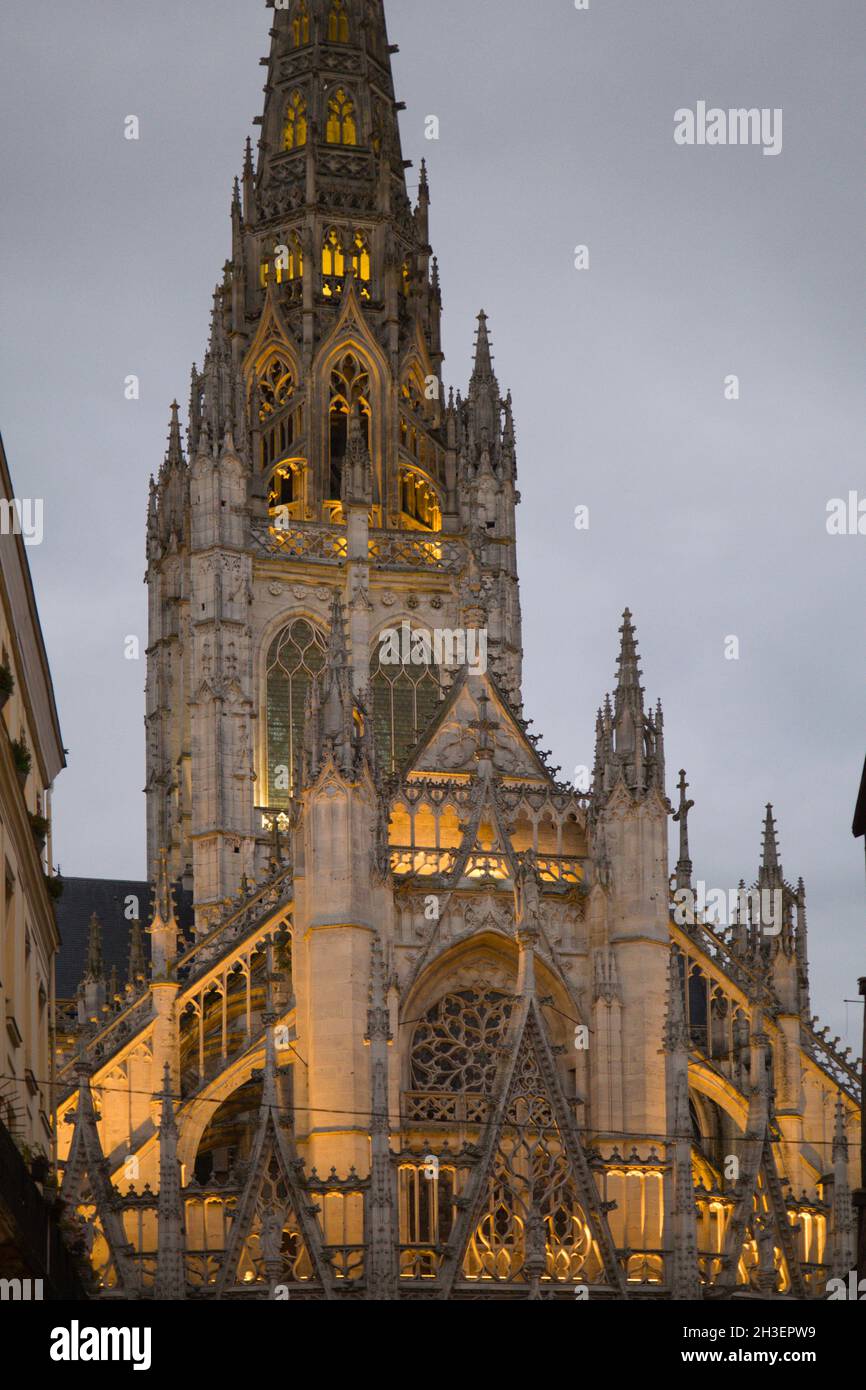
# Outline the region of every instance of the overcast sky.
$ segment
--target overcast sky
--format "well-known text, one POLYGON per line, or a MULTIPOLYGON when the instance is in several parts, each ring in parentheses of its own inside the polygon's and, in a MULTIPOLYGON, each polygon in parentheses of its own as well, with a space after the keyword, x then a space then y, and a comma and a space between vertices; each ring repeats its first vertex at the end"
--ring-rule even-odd
MULTIPOLYGON (((566 773, 592 761, 595 710, 613 678, 622 608, 634 609, 648 695, 665 702, 670 794, 680 765, 690 773, 695 875, 717 888, 755 877, 765 802, 776 805, 785 875, 808 885, 815 1008, 859 1052, 856 976, 866 973, 864 855, 849 831, 865 746, 863 601, 866 537, 827 535, 827 502, 866 488, 862 458, 863 172, 862 70, 866 12, 859 0, 592 0, 586 13, 564 0, 394 0, 388 7, 406 157, 430 164, 433 241, 443 277, 447 382, 466 386, 477 310, 488 311, 500 384, 514 390, 522 502, 518 518, 526 658, 525 708, 566 773), (673 141, 676 110, 709 106, 783 109, 783 153, 771 159, 756 147, 680 147, 673 141), (590 507, 590 530, 574 529, 575 507, 590 507), (440 140, 425 140, 425 116, 439 116, 440 140), (725 400, 725 377, 739 376, 740 400, 725 400), (575 246, 586 244, 591 268, 575 270, 575 246), (740 660, 724 659, 729 636, 739 638, 740 660)), ((170 399, 187 402, 190 364, 203 356, 213 288, 229 250, 229 192, 260 97, 270 17, 260 0, 4 0, 0 19, 2 235, 0 423, 18 496, 45 497, 45 542, 29 551, 69 759, 55 798, 57 856, 66 875, 145 877, 143 663, 123 660, 125 636, 146 637, 144 532, 148 476, 162 461, 170 399), (141 401, 124 401, 124 377, 140 376, 141 401), (141 140, 124 140, 124 119, 139 116, 141 140)))

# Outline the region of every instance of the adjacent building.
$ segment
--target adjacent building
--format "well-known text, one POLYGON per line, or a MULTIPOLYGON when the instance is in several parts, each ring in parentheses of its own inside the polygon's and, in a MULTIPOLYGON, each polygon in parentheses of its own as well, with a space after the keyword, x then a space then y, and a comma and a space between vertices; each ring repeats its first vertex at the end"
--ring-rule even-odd
POLYGON ((52 877, 51 826, 51 790, 65 762, 54 695, 27 559, 25 540, 41 539, 42 501, 15 497, 3 443, 0 439, 0 758, 0 1095, 0 1268, 4 1275, 43 1280, 43 1290, 55 1289, 68 1278, 67 1260, 41 1191, 54 1167, 55 1134, 52 1122, 54 1049, 53 1045, 54 969, 59 940, 54 909, 57 880, 52 877))

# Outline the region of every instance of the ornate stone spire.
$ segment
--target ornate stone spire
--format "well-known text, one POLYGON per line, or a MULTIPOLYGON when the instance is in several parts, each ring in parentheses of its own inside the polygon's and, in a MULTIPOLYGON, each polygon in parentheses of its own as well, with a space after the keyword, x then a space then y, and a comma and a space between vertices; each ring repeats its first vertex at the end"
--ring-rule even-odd
POLYGON ((164 980, 170 977, 178 952, 179 929, 177 924, 173 892, 170 881, 167 850, 161 849, 155 869, 153 892, 153 918, 147 930, 151 937, 151 975, 153 980, 164 980))
POLYGON ((630 610, 626 609, 620 629, 620 652, 617 661, 617 676, 613 704, 607 699, 597 727, 596 770, 595 796, 605 797, 621 779, 635 796, 645 795, 652 787, 665 796, 664 722, 660 703, 654 715, 646 715, 635 627, 630 610))
POLYGON ((142 986, 146 980, 147 972, 142 931, 140 919, 136 917, 131 924, 127 968, 127 986, 137 992, 142 986))
POLYGON ((170 1067, 166 1062, 164 1067, 159 1135, 159 1157, 160 1181, 157 1212, 158 1224, 157 1268, 155 1286, 156 1297, 161 1300, 181 1300, 186 1296, 184 1213, 181 1186, 180 1166, 177 1155, 178 1133, 173 1104, 170 1067))
POLYGON ((767 803, 763 837, 762 859, 759 875, 759 887, 781 887, 783 880, 782 870, 779 857, 778 842, 773 806, 767 803))
POLYGON ((695 804, 693 800, 687 798, 686 794, 688 789, 685 770, 681 770, 678 788, 680 794, 679 807, 672 820, 679 825, 680 842, 679 855, 676 871, 676 886, 678 890, 687 890, 692 888, 692 878, 693 866, 690 856, 688 824, 688 817, 695 804))
POLYGON ((397 1276, 396 1251, 398 1238, 395 1221, 396 1199, 390 1141, 390 1101, 389 1066, 392 1037, 387 996, 387 970, 381 939, 378 934, 373 938, 370 974, 369 1005, 365 1039, 370 1048, 371 1086, 370 1257, 370 1297, 378 1300, 393 1299, 396 1293, 397 1276))
POLYGON ((837 1099, 834 1139, 832 1149, 832 1157, 834 1168, 832 1252, 832 1272, 835 1277, 847 1280, 849 1273, 856 1265, 856 1226, 849 1177, 849 1151, 845 1107, 840 1093, 837 1099))
POLYGON ((696 1217, 692 1168, 692 1133, 689 1103, 688 1067, 690 1042, 685 1014, 683 964, 680 952, 673 946, 670 951, 668 1005, 665 1038, 668 1130, 674 1137, 670 1147, 673 1156, 670 1183, 671 1218, 668 1227, 671 1294, 675 1300, 699 1299, 700 1295, 696 1217))

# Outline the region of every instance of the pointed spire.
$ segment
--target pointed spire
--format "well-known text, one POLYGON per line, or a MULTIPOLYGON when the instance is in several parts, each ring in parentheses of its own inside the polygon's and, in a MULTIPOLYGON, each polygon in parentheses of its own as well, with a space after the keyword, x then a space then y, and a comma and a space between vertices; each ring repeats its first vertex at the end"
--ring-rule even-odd
POLYGON ((668 1010, 664 1036, 668 1133, 673 1135, 673 1142, 668 1145, 672 1160, 669 1183, 670 1221, 665 1223, 670 1233, 668 1259, 672 1298, 676 1300, 692 1300, 700 1297, 696 1215, 692 1161, 692 1133, 689 1103, 689 1058, 690 1042, 685 1007, 684 957, 672 945, 669 958, 668 1010))
POLYGON ((89 924, 85 980, 100 981, 104 979, 104 964, 102 944, 102 928, 100 920, 96 913, 92 913, 89 924))
POLYGON ((631 611, 627 608, 624 612, 622 625, 619 630, 621 638, 620 654, 617 660, 618 673, 616 685, 617 705, 619 705, 619 697, 624 696, 626 692, 633 691, 639 693, 641 706, 643 709, 643 690, 640 684, 641 675, 637 647, 636 632, 631 611))
POLYGON ((179 406, 176 398, 172 403, 170 409, 170 420, 167 452, 165 461, 167 467, 184 467, 184 459, 179 418, 179 406))
POLYGON ((475 346, 474 366, 471 381, 477 383, 488 382, 494 378, 493 361, 488 326, 488 317, 483 309, 478 314, 478 325, 475 346))
POLYGON ((184 1213, 181 1186, 181 1176, 178 1158, 178 1130, 175 1117, 170 1067, 167 1061, 164 1067, 159 1134, 159 1159, 160 1181, 157 1207, 158 1231, 155 1297, 161 1300, 182 1300, 186 1292, 184 1213))
POLYGON ((759 875, 759 883, 762 888, 768 886, 780 886, 782 882, 782 871, 779 856, 777 831, 772 804, 767 803, 763 835, 763 841, 761 867, 759 875))
POLYGON ((673 818, 674 822, 679 824, 680 836, 679 858, 676 870, 676 886, 678 890, 690 890, 692 886, 692 875, 693 867, 690 855, 688 827, 688 817, 695 804, 693 800, 687 798, 686 794, 688 789, 685 770, 681 770, 678 788, 680 793, 679 808, 673 818))
POLYGON ((171 975, 178 951, 179 930, 176 918, 173 890, 170 881, 167 850, 161 849, 155 869, 153 892, 153 917, 148 930, 152 940, 151 953, 151 972, 154 981, 167 980, 171 975))
POLYGON ((127 969, 127 986, 137 992, 146 979, 146 965, 142 930, 140 919, 135 917, 131 924, 127 969))
POLYGON ((837 1098, 834 1137, 832 1151, 834 1170, 832 1213, 832 1272, 834 1277, 847 1280, 850 1271, 856 1267, 856 1225, 850 1185, 849 1166, 849 1148, 845 1107, 841 1092, 837 1098))

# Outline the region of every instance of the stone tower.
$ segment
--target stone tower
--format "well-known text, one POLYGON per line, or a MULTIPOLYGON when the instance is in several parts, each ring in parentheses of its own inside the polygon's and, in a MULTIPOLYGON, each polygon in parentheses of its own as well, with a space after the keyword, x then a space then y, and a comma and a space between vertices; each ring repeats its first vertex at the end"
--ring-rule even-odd
MULTIPOLYGON (((209 344, 202 369, 193 368, 186 457, 175 404, 166 457, 152 490, 147 530, 150 613, 147 696, 148 859, 168 848, 172 876, 193 881, 198 921, 205 928, 261 866, 262 810, 283 808, 297 787, 304 691, 324 652, 312 650, 294 682, 285 653, 273 656, 290 689, 277 714, 268 686, 272 639, 296 620, 326 625, 338 590, 348 615, 353 689, 365 691, 378 632, 407 623, 432 630, 487 626, 490 660, 519 702, 521 636, 515 549, 516 470, 512 410, 494 374, 486 316, 479 316, 475 369, 465 399, 442 391, 441 289, 429 239, 430 190, 423 162, 414 208, 408 196, 383 6, 313 0, 299 9, 275 9, 257 159, 249 143, 231 204, 231 255, 214 296, 209 344), (471 556, 471 583, 455 583, 471 556)), ((382 676, 373 692, 376 727, 407 717, 385 737, 392 767, 431 709, 433 683, 418 676, 416 697, 391 699, 382 676)))
POLYGON ((598 713, 593 786, 585 793, 559 781, 522 713, 520 609, 515 544, 516 454, 512 404, 495 375, 487 316, 479 314, 473 371, 465 395, 444 389, 440 284, 429 241, 430 185, 422 164, 414 207, 406 184, 382 0, 299 0, 274 12, 258 153, 248 146, 231 205, 231 255, 215 293, 208 353, 193 373, 186 448, 176 404, 148 515, 147 845, 156 872, 149 979, 133 969, 121 1009, 112 1009, 96 933, 82 993, 79 1055, 60 1064, 59 1143, 68 1201, 99 1222, 91 1257, 101 1287, 126 1296, 335 1299, 570 1298, 819 1297, 851 1251, 849 1145, 856 1137, 857 1071, 809 1015, 805 889, 783 879, 774 817, 768 811, 759 879, 724 925, 677 902, 693 896, 686 773, 680 773, 679 858, 670 879, 663 709, 646 704, 632 614, 624 613, 614 687, 598 713), (170 885, 183 878, 195 897, 195 939, 183 940, 170 885), (780 900, 769 932, 760 908, 765 894, 780 900))

